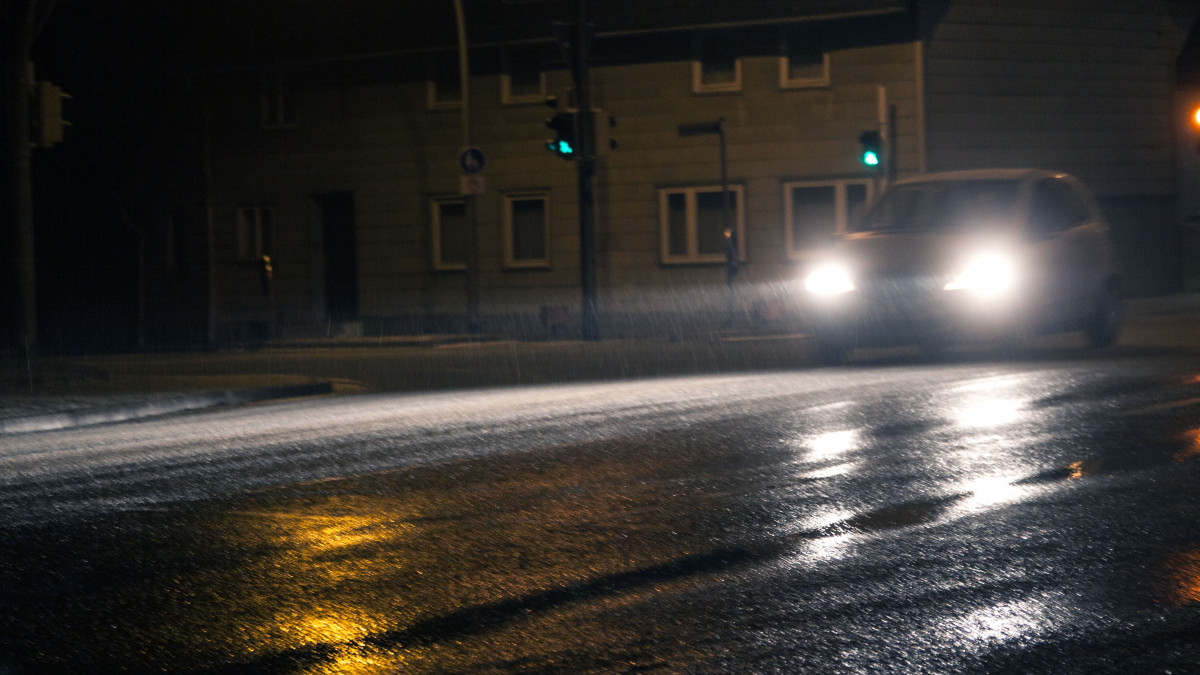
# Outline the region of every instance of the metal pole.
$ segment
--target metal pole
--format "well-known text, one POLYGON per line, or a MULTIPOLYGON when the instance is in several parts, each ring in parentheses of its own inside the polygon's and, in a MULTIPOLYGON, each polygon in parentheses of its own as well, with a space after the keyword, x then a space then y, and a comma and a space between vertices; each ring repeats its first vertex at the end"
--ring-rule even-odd
POLYGON ((735 299, 734 279, 737 273, 738 255, 738 246, 737 233, 731 229, 729 220, 730 202, 730 194, 728 188, 727 149, 725 126, 725 118, 717 120, 716 127, 719 137, 721 182, 722 192, 722 231, 726 241, 727 257, 726 268, 727 304, 727 321, 732 323, 734 319, 735 299))
POLYGON ((891 150, 890 139, 892 135, 892 131, 889 126, 887 86, 878 86, 877 121, 880 132, 880 150, 884 156, 880 158, 879 164, 880 184, 877 194, 881 193, 887 186, 892 178, 889 174, 889 165, 891 161, 891 150))
POLYGON ((581 336, 583 340, 594 341, 599 340, 599 332, 597 308, 595 225, 593 179, 595 166, 594 129, 591 105, 590 78, 588 61, 590 57, 590 33, 588 21, 587 0, 579 0, 577 29, 575 42, 576 52, 576 82, 579 100, 577 139, 580 146, 580 156, 577 162, 578 175, 581 291, 581 336))
POLYGON ((202 130, 203 140, 203 192, 206 241, 206 343, 209 348, 216 348, 217 342, 218 284, 217 280, 218 266, 216 257, 217 252, 214 215, 213 182, 212 113, 207 96, 201 95, 203 110, 202 130))
POLYGON ((887 159, 887 166, 886 173, 889 182, 896 180, 898 175, 897 124, 897 106, 894 104, 889 104, 887 112, 887 125, 888 133, 885 150, 887 159))
MULTIPOLYGON (((467 329, 471 334, 481 332, 479 308, 478 220, 474 195, 467 194, 465 198, 465 207, 467 219, 467 266, 466 295, 467 329)), ((462 144, 464 149, 471 147, 470 119, 469 70, 468 49, 462 0, 454 0, 456 20, 461 103, 462 107, 462 144)))
POLYGON ((32 193, 29 92, 32 82, 32 65, 29 60, 33 37, 34 3, 28 3, 25 17, 13 16, 13 40, 4 56, 4 93, 5 105, 4 150, 6 167, 4 185, 4 229, 5 235, 4 248, 8 249, 6 265, 10 270, 5 276, 6 295, 12 300, 8 314, 11 347, 31 364, 37 360, 38 348, 32 193))

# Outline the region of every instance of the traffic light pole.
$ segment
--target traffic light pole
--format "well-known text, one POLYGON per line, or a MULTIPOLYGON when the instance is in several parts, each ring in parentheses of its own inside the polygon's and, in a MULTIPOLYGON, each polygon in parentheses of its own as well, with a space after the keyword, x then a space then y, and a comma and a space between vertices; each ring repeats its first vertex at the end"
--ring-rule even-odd
POLYGON ((578 0, 578 18, 574 43, 575 51, 575 81, 578 92, 578 123, 576 133, 579 145, 578 172, 581 296, 581 336, 583 340, 595 341, 599 339, 597 299, 595 224, 593 179, 595 172, 595 143, 589 72, 590 46, 587 0, 578 0))
POLYGON ((30 115, 30 93, 33 78, 30 59, 34 39, 45 17, 39 15, 39 10, 48 14, 48 7, 39 7, 37 0, 27 0, 11 7, 2 41, 8 43, 3 49, 3 123, 0 161, 3 165, 3 219, 0 223, 3 233, 0 245, 5 251, 4 259, 0 261, 7 269, 3 274, 3 300, 6 307, 3 319, 8 330, 9 349, 24 357, 31 370, 38 351, 34 262, 30 115))

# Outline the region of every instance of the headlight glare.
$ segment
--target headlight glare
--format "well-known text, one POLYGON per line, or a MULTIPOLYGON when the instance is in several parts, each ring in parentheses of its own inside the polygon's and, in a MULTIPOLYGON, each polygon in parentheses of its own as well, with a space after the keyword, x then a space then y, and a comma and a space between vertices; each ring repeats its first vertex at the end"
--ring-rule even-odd
POLYGON ((1008 256, 998 253, 986 253, 969 258, 962 271, 943 287, 948 291, 966 290, 982 296, 992 297, 1002 295, 1010 291, 1017 284, 1017 274, 1016 267, 1008 256))
POLYGON ((819 295, 834 295, 846 293, 855 290, 855 286, 847 269, 843 266, 835 264, 824 264, 815 269, 805 278, 805 287, 809 292, 819 295))

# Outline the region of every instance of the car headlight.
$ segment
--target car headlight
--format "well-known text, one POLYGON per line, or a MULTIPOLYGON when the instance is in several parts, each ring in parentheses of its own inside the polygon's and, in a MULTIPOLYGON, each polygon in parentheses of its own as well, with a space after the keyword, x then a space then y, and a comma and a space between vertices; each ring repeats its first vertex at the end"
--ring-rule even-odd
POLYGON ((961 272, 945 285, 944 289, 949 291, 966 290, 982 296, 993 297, 1007 294, 1017 284, 1017 269, 1011 258, 1001 253, 984 253, 968 259, 961 272))
POLYGON ((852 280, 848 269, 841 265, 835 264, 825 264, 814 269, 805 279, 805 287, 809 292, 819 295, 834 295, 846 293, 855 290, 855 286, 852 280))

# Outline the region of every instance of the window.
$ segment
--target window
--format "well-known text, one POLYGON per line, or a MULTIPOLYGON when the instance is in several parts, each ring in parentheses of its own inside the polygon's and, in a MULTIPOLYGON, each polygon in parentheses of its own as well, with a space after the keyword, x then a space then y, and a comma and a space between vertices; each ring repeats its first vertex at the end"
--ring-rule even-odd
POLYGON ((830 65, 829 54, 824 51, 819 36, 808 30, 792 28, 782 30, 782 54, 780 58, 780 88, 791 88, 826 87, 830 82, 829 69, 830 65))
POLYGON ((511 268, 545 268, 550 266, 548 250, 548 196, 542 192, 505 195, 504 228, 505 266, 511 268))
POLYGON ((281 73, 276 73, 263 79, 260 85, 260 124, 263 129, 275 129, 295 127, 296 123, 294 100, 294 88, 286 76, 281 73))
POLYGON ((432 266, 435 271, 459 271, 467 269, 469 233, 466 203, 460 199, 441 199, 432 201, 432 266))
POLYGON ((848 223, 864 209, 870 198, 872 185, 869 180, 843 180, 797 183, 784 184, 787 255, 789 259, 799 259, 818 248, 833 234, 846 231, 848 223))
POLYGON ((898 184, 891 189, 872 207, 867 216, 853 224, 854 231, 867 232, 884 230, 940 233, 959 231, 981 234, 1003 228, 1012 217, 1013 206, 1019 193, 1019 181, 1012 179, 947 179, 898 184))
POLYGON ((505 69, 502 75, 502 102, 506 104, 521 103, 543 103, 545 99, 544 75, 541 71, 539 52, 535 49, 512 48, 505 52, 505 69))
POLYGON ((1043 179, 1034 186, 1029 220, 1034 232, 1040 235, 1049 237, 1072 228, 1089 219, 1089 209, 1081 200, 1072 186, 1060 179, 1043 179))
POLYGON ((693 63, 693 91, 697 93, 741 91, 741 61, 738 57, 737 42, 728 36, 713 34, 698 34, 695 39, 695 59, 693 63))
POLYGON ((245 261, 258 261, 264 256, 271 256, 274 221, 274 209, 270 207, 251 206, 238 208, 236 252, 238 260, 245 261))
POLYGON ((461 107, 462 97, 461 78, 457 53, 446 52, 431 56, 428 66, 427 93, 427 104, 429 109, 456 109, 461 107))
MULTIPOLYGON (((660 191, 660 237, 661 259, 664 264, 725 263, 725 234, 723 224, 723 198, 720 186, 665 189, 660 191)), ((745 238, 744 206, 742 196, 742 186, 729 186, 729 226, 736 229, 739 243, 740 259, 744 260, 745 238)))

